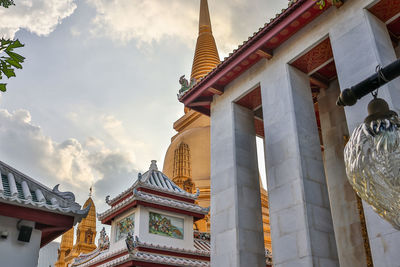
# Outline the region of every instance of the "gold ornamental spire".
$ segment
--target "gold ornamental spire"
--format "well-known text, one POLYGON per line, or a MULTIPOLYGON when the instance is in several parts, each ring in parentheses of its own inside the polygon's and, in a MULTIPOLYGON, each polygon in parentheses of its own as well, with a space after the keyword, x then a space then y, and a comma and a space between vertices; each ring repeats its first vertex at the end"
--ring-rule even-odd
POLYGON ((192 69, 191 78, 195 78, 197 81, 204 76, 213 69, 220 63, 218 52, 216 45, 215 40, 212 34, 212 30, 208 4, 207 0, 201 0, 200 4, 199 25, 199 34, 197 40, 195 52, 192 69))
POLYGON ((72 227, 72 228, 63 234, 62 237, 61 241, 60 248, 58 251, 58 258, 54 266, 57 267, 64 267, 66 266, 66 262, 65 259, 71 251, 73 246, 74 236, 74 227, 72 227))

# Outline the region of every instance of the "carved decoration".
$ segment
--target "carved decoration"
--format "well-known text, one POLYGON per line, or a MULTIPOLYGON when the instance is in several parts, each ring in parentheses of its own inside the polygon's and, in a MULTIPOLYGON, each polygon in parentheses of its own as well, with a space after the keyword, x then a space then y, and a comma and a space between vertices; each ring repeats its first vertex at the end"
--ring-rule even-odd
POLYGON ((174 161, 173 178, 173 182, 177 184, 181 188, 189 193, 193 193, 195 189, 195 185, 191 178, 191 159, 189 146, 183 142, 174 150, 174 161))
POLYGON ((184 220, 181 218, 150 212, 149 215, 149 233, 169 237, 180 239, 184 239, 184 220))
POLYGON ((106 235, 105 227, 103 227, 103 228, 100 232, 100 236, 98 242, 98 248, 101 250, 107 250, 109 248, 110 244, 109 238, 107 234, 106 235))
POLYGON ((292 63, 291 65, 297 68, 307 74, 316 69, 320 66, 328 61, 333 58, 333 54, 331 46, 330 39, 328 38, 321 42, 309 51, 299 58, 292 63))
POLYGON ((178 94, 178 98, 179 98, 185 94, 185 92, 189 91, 196 83, 196 79, 194 78, 190 79, 190 85, 189 82, 185 77, 185 75, 182 75, 179 80, 181 87, 178 94))

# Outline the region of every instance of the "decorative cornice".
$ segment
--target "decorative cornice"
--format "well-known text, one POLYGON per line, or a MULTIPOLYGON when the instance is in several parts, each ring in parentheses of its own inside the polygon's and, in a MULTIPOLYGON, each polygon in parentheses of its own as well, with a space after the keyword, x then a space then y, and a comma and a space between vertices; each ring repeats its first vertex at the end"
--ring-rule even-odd
POLYGON ((119 203, 104 212, 97 215, 99 220, 103 220, 112 214, 123 208, 129 204, 135 201, 140 200, 140 201, 167 207, 172 208, 178 209, 184 211, 189 211, 194 213, 203 214, 208 214, 210 208, 203 208, 195 204, 185 202, 181 201, 144 192, 134 189, 133 194, 119 203))

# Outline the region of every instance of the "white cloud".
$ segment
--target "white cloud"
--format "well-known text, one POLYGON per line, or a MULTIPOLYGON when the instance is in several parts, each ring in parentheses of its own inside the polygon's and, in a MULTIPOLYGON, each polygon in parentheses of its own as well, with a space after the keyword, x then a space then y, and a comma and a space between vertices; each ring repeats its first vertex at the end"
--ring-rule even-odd
MULTIPOLYGON (((86 0, 97 10, 97 14, 93 21, 93 34, 98 35, 104 35, 116 41, 126 42, 135 39, 140 46, 144 44, 150 44, 153 42, 159 42, 165 38, 178 38, 192 49, 197 36, 199 1, 177 0, 86 0)), ((281 8, 287 5, 287 1, 260 0, 242 1, 244 0, 226 1, 218 0, 220 1, 209 1, 212 25, 217 44, 221 54, 225 54, 229 52, 249 36, 261 26, 281 8)))
POLYGON ((15 6, 11 6, 8 8, 0 8, 0 36, 3 36, 7 38, 13 38, 16 32, 20 29, 25 29, 38 35, 47 35, 53 31, 57 25, 61 23, 61 21, 73 13, 77 6, 73 0, 24 0, 20 1, 15 1, 15 6))
MULTIPOLYGON (((97 138, 91 137, 82 143, 75 139, 71 138, 61 142, 57 142, 45 135, 40 127, 32 123, 30 113, 26 110, 18 110, 12 113, 0 108, 0 158, 11 160, 10 164, 15 161, 24 166, 23 172, 29 170, 28 174, 32 171, 35 175, 39 175, 42 182, 49 186, 53 186, 58 183, 62 184, 62 188, 71 190, 77 195, 86 197, 88 190, 91 185, 95 185, 95 194, 103 199, 105 193, 110 192, 111 185, 124 180, 128 180, 136 174, 135 165, 130 154, 117 148, 107 146, 103 141, 97 138)), ((106 127, 115 127, 115 125, 111 124, 106 127)))
POLYGON ((89 0, 87 1, 96 8, 97 14, 93 21, 95 34, 104 34, 112 39, 124 42, 134 39, 138 40, 140 44, 145 43, 150 43, 154 41, 160 41, 162 38, 179 36, 179 38, 193 40, 192 34, 196 28, 196 14, 193 1, 167 0, 106 0, 89 0))

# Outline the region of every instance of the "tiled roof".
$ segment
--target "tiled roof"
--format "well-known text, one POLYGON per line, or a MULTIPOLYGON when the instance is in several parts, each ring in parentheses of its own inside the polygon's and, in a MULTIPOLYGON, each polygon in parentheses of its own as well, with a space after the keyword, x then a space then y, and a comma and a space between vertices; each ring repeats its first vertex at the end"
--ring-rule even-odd
POLYGON ((143 174, 143 175, 139 173, 138 178, 133 185, 124 191, 114 198, 110 200, 106 199, 106 201, 109 205, 113 205, 119 201, 132 192, 134 188, 143 187, 162 192, 186 198, 193 199, 197 199, 199 194, 199 190, 196 194, 192 194, 185 191, 178 186, 170 179, 164 174, 158 170, 155 159, 153 160, 148 171, 143 174))
POLYGON ((133 194, 119 203, 102 213, 98 214, 98 220, 103 220, 104 219, 113 213, 121 209, 134 201, 138 200, 149 203, 156 204, 161 206, 170 207, 186 211, 189 211, 201 214, 208 214, 210 208, 203 208, 195 204, 185 202, 149 193, 138 191, 134 188, 133 194))
MULTIPOLYGON (((163 255, 151 253, 138 251, 133 252, 128 254, 123 255, 112 260, 96 266, 101 267, 107 267, 118 266, 126 262, 132 261, 136 261, 174 266, 189 267, 206 267, 210 266, 209 261, 205 261, 201 260, 185 258, 163 255)), ((83 267, 85 266, 89 266, 99 261, 91 261, 81 266, 83 267)))
POLYGON ((145 248, 149 248, 155 250, 173 252, 183 254, 201 256, 209 257, 210 255, 210 242, 206 240, 194 239, 194 248, 190 249, 174 248, 176 247, 155 244, 151 243, 141 242, 136 236, 135 239, 133 243, 133 247, 136 249, 145 248))
POLYGON ((121 256, 117 258, 123 258, 123 257, 128 255, 128 251, 127 247, 123 247, 123 248, 118 249, 101 251, 96 257, 89 259, 91 260, 86 261, 83 263, 78 263, 75 265, 73 266, 77 266, 84 267, 91 266, 95 264, 97 264, 105 260, 116 256, 121 255, 121 256))
POLYGON ((30 177, 20 172, 8 165, 0 161, 0 171, 1 175, 0 186, 0 202, 14 205, 43 210, 56 213, 73 215, 75 218, 74 223, 78 222, 87 215, 90 207, 89 207, 81 211, 81 206, 75 202, 75 197, 73 193, 69 192, 60 192, 57 184, 52 190, 30 177))
POLYGON ((194 241, 194 245, 195 249, 199 251, 203 251, 204 253, 208 253, 209 256, 211 250, 210 241, 207 240, 197 239, 195 237, 194 241))
MULTIPOLYGON (((155 254, 144 252, 136 251, 134 252, 129 254, 129 256, 126 260, 139 260, 143 262, 146 262, 160 264, 175 266, 186 267, 206 267, 210 266, 210 262, 205 260, 200 260, 187 258, 183 258, 171 256, 155 254)), ((104 265, 107 266, 116 266, 114 265, 104 265)))

